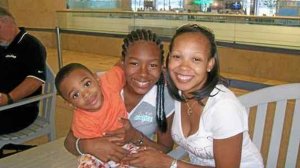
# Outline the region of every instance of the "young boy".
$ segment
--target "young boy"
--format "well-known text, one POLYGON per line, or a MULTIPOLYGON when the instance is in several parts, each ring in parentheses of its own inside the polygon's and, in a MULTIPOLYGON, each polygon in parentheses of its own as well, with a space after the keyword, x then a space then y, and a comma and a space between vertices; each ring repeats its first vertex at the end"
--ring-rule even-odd
MULTIPOLYGON (((56 76, 55 83, 58 93, 75 108, 73 113, 72 130, 74 134, 77 138, 91 138, 103 136, 105 132, 114 130, 123 126, 118 119, 123 118, 127 118, 127 113, 126 108, 120 93, 125 84, 125 79, 123 70, 119 66, 115 66, 110 70, 99 77, 82 64, 76 63, 71 63, 60 69, 56 76)), ((92 156, 84 154, 79 160, 79 167, 103 166, 104 167, 122 167, 122 166, 111 161, 107 163, 104 163, 92 156)), ((125 144, 123 147, 131 152, 135 151, 139 148, 133 144, 125 144)))

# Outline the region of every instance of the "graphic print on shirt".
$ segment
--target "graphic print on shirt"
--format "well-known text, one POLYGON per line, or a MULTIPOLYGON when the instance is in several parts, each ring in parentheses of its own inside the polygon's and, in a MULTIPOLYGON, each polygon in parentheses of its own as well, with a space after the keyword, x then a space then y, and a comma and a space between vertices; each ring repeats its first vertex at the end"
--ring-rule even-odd
POLYGON ((196 136, 192 135, 186 138, 183 138, 183 137, 172 132, 172 137, 175 142, 182 147, 187 151, 189 151, 189 155, 190 159, 193 164, 200 164, 198 165, 210 163, 213 158, 213 152, 212 154, 213 149, 211 145, 213 141, 213 139, 211 136, 203 137, 204 136, 200 137, 197 134, 196 136))
POLYGON ((144 132, 145 129, 147 133, 155 132, 157 126, 156 122, 156 118, 155 109, 153 106, 148 103, 144 102, 142 102, 134 111, 134 112, 130 117, 132 121, 133 119, 132 125, 133 127, 138 129, 139 130, 143 130, 143 131, 144 132), (156 124, 153 124, 154 123, 156 124))

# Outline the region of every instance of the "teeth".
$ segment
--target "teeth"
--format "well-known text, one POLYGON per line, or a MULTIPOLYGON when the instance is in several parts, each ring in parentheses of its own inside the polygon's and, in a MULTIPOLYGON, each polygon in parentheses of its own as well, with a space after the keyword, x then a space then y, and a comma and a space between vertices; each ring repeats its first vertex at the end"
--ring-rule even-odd
POLYGON ((184 82, 188 81, 192 79, 192 76, 182 75, 177 75, 177 78, 182 81, 184 82))
POLYGON ((137 82, 140 87, 144 87, 144 86, 148 85, 149 82, 141 82, 137 81, 137 82))
POLYGON ((134 80, 139 87, 144 87, 148 86, 150 82, 148 81, 144 81, 134 80))

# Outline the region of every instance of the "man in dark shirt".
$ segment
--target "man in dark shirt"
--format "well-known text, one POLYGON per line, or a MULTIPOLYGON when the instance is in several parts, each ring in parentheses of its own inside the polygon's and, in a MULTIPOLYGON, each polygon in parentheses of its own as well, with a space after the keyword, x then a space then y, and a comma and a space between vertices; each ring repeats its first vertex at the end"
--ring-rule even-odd
MULTIPOLYGON (((36 38, 26 32, 24 28, 18 28, 14 18, 9 11, 1 7, 0 8, 0 106, 12 103, 21 99, 35 95, 41 94, 42 84, 44 83, 45 79, 46 50, 42 43, 36 38)), ((38 102, 32 103, 6 110, 0 111, 0 135, 18 131, 30 125, 36 118, 38 114, 38 102)))

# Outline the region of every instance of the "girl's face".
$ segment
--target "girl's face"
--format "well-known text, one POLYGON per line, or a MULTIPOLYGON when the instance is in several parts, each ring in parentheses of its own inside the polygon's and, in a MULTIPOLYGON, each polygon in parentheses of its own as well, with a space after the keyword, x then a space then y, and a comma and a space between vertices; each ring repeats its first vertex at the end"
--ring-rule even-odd
POLYGON ((102 102, 102 93, 100 88, 99 83, 93 75, 87 71, 83 69, 76 69, 68 75, 63 79, 60 85, 60 89, 63 97, 70 103, 75 107, 81 109, 92 112, 97 111, 101 108, 102 102))
POLYGON ((136 94, 144 95, 155 85, 159 78, 161 73, 162 68, 161 55, 161 51, 157 45, 153 42, 141 40, 133 43, 129 45, 128 49, 127 54, 123 63, 126 79, 127 83, 126 88, 130 90, 136 94))
POLYGON ((169 73, 172 80, 178 89, 182 91, 183 93, 187 94, 194 91, 201 89, 204 85, 207 79, 208 73, 214 66, 214 59, 210 59, 210 44, 207 38, 202 34, 198 32, 191 32, 189 33, 184 33, 178 36, 174 41, 172 51, 170 51, 168 66, 169 73))

